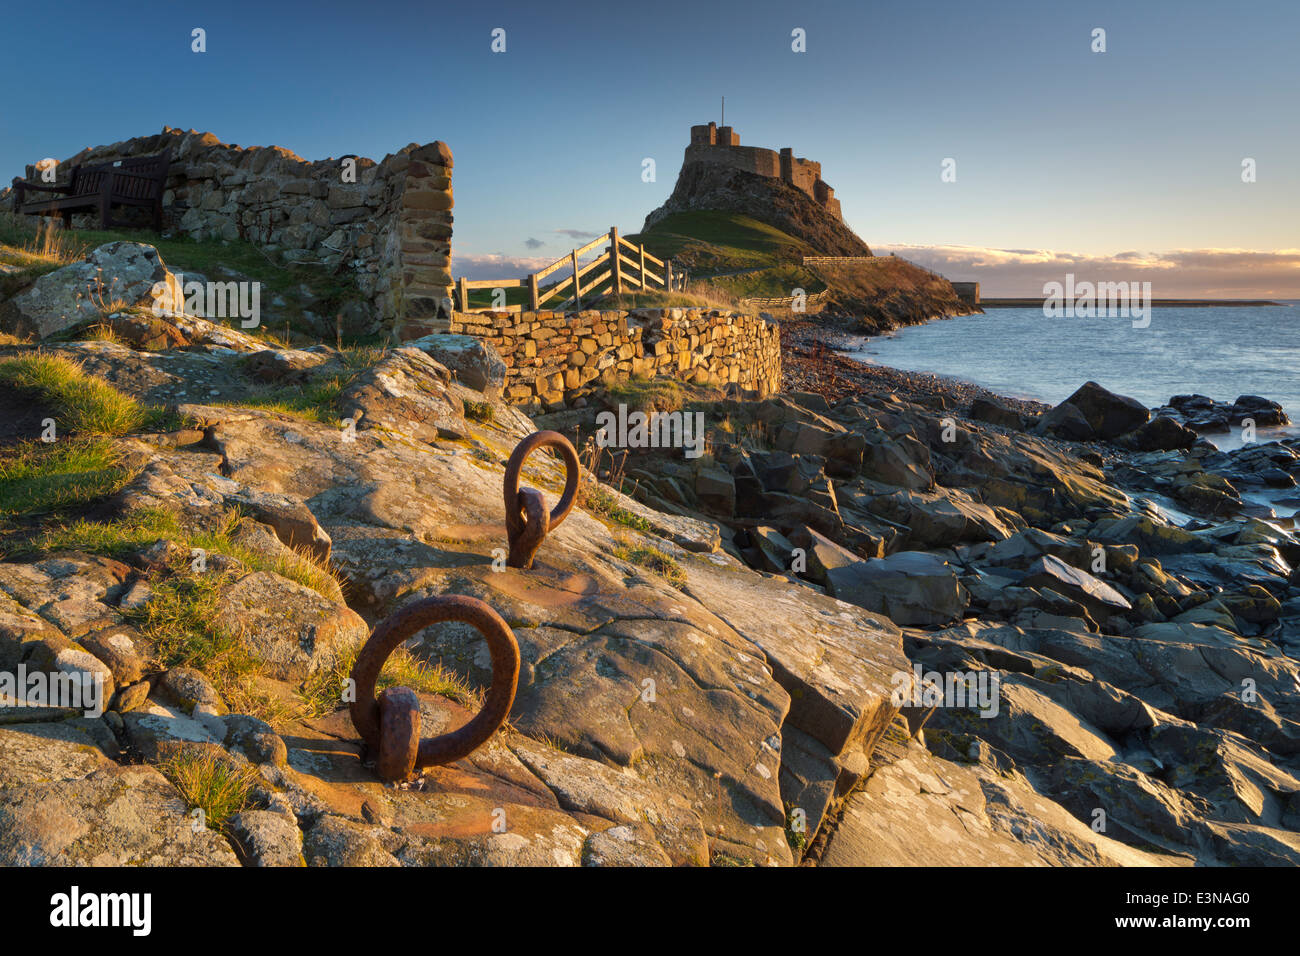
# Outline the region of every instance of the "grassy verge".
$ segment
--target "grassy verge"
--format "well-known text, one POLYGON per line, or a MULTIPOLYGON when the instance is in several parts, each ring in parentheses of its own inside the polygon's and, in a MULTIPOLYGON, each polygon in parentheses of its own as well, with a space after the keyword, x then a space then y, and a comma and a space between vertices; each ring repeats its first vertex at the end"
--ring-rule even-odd
POLYGON ((287 415, 304 420, 331 425, 340 425, 340 419, 337 406, 339 398, 351 379, 352 375, 333 375, 320 379, 311 380, 303 386, 266 389, 237 402, 226 402, 227 406, 251 408, 287 415))
POLYGON ((341 586, 335 570, 305 550, 271 556, 252 549, 233 539, 243 516, 237 509, 229 509, 206 527, 195 530, 186 528, 175 513, 161 509, 141 509, 119 520, 108 522, 84 520, 45 528, 18 553, 45 553, 68 550, 119 557, 138 551, 162 539, 174 540, 190 549, 196 548, 233 558, 252 571, 270 571, 318 592, 327 599, 340 601, 341 586))
POLYGON ((30 394, 54 410, 57 424, 62 431, 83 435, 121 436, 140 429, 161 413, 147 408, 102 380, 84 372, 80 364, 63 356, 37 354, 0 359, 0 386, 7 386, 30 394))
POLYGON ((121 489, 133 475, 131 470, 120 465, 120 457, 108 441, 93 439, 68 439, 52 444, 36 441, 10 446, 0 457, 0 516, 10 518, 58 511, 83 504, 114 493, 121 489))

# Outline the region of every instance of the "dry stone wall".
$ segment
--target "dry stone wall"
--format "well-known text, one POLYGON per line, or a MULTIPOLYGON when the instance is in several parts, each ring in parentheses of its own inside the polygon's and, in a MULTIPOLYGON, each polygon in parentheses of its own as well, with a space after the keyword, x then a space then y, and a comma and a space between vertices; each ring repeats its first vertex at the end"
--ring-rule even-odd
POLYGON ((699 309, 662 309, 658 310, 557 312, 547 311, 513 313, 499 312, 453 313, 450 320, 406 326, 402 337, 415 337, 435 331, 478 336, 496 347, 508 367, 505 398, 516 404, 557 406, 596 381, 606 385, 635 377, 673 377, 683 381, 714 386, 733 385, 763 398, 780 390, 781 375, 780 337, 778 324, 750 315, 699 309))
MULTIPOLYGON (((451 296, 452 154, 444 143, 411 144, 377 162, 362 156, 308 162, 283 147, 244 147, 223 143, 211 133, 164 128, 161 133, 83 150, 58 165, 58 180, 63 181, 77 164, 153 154, 170 146, 171 163, 164 195, 164 229, 199 239, 246 240, 281 253, 287 261, 316 263, 351 273, 363 299, 371 303, 376 327, 392 328, 403 319, 420 319, 445 314, 451 296)), ((92 217, 74 217, 74 226, 96 227, 92 217)), ((35 167, 28 166, 27 177, 36 176, 35 167)))

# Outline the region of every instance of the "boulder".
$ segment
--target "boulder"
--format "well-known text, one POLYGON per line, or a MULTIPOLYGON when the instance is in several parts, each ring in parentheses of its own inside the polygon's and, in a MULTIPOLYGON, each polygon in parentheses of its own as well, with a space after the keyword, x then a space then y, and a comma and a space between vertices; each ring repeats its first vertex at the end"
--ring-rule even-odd
POLYGON ((328 561, 331 550, 331 539, 302 500, 290 495, 245 488, 226 497, 227 503, 239 507, 257 520, 270 526, 284 545, 295 550, 306 550, 321 561, 328 561))
POLYGON ((1029 567, 1021 581, 1022 586, 1051 589, 1083 604, 1094 618, 1103 622, 1113 614, 1126 612, 1132 609, 1131 603, 1112 587, 1087 572, 1071 566, 1053 555, 1047 554, 1039 558, 1029 567))
POLYGON ((973 400, 968 414, 971 419, 1014 430, 1022 430, 1024 426, 1023 417, 1015 410, 997 401, 980 397, 973 400))
POLYGON ((1198 432, 1166 416, 1158 416, 1141 425, 1127 436, 1127 444, 1140 451, 1160 451, 1190 448, 1198 439, 1198 432))
POLYGON ((449 387, 451 380, 450 371, 419 348, 405 347, 392 351, 373 367, 362 372, 341 394, 338 404, 345 414, 359 420, 356 425, 360 429, 384 428, 421 441, 432 441, 438 438, 463 438, 469 435, 462 402, 449 387))
POLYGON ((923 552, 901 552, 881 559, 872 559, 829 570, 827 574, 828 592, 834 597, 886 615, 897 624, 905 626, 926 626, 946 624, 961 616, 969 601, 969 596, 952 567, 943 558, 923 552))
POLYGON ((105 305, 120 302, 126 306, 153 305, 156 299, 151 293, 157 284, 171 279, 171 275, 154 246, 126 241, 117 241, 97 247, 82 262, 69 265, 40 277, 27 289, 12 298, 0 312, 0 330, 22 334, 32 334, 43 339, 100 317, 105 305))
POLYGON ((270 572, 254 572, 241 578, 223 590, 219 598, 219 607, 224 621, 235 631, 246 648, 265 665, 269 676, 282 680, 301 680, 320 668, 331 665, 340 654, 364 641, 370 630, 355 611, 327 600, 315 591, 270 572))
POLYGON ((1112 393, 1095 382, 1088 381, 1063 402, 1076 408, 1082 413, 1096 437, 1105 440, 1113 439, 1133 430, 1149 420, 1149 411, 1143 404, 1134 399, 1112 393))
POLYGON ((500 354, 490 342, 476 336, 447 334, 433 334, 409 341, 405 345, 422 350, 454 373, 460 383, 483 394, 490 399, 500 398, 505 385, 507 367, 500 354))
POLYGON ((729 518, 734 512, 736 492, 735 481, 730 473, 719 467, 706 466, 699 469, 695 481, 695 493, 700 505, 710 513, 729 518))
POLYGON ((1290 420, 1279 403, 1256 395, 1242 395, 1236 399, 1229 412, 1229 419, 1232 424, 1240 425, 1247 419, 1252 420, 1256 427, 1271 427, 1289 424, 1290 420))
POLYGON ((266 810, 247 810, 232 817, 227 824, 227 830, 248 865, 263 867, 302 867, 306 865, 303 855, 303 837, 294 816, 266 810))
POLYGON ((1062 403, 1040 416, 1034 426, 1034 431, 1039 434, 1051 435, 1071 440, 1082 441, 1092 440, 1097 436, 1081 410, 1068 403, 1062 403))

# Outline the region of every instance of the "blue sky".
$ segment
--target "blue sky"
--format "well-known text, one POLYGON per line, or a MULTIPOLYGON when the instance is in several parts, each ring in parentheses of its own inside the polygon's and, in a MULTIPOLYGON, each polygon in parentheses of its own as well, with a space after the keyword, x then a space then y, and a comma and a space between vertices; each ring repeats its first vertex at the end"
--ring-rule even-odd
POLYGON ((1193 0, 1109 3, 812 2, 514 3, 440 4, 423 2, 130 3, 130 16, 104 16, 102 5, 81 2, 9 5, 6 24, 12 36, 39 37, 61 21, 104 27, 60 32, 58 43, 9 44, 5 64, 12 91, 0 109, 0 155, 7 179, 35 160, 174 126, 203 129, 242 145, 282 145, 309 159, 355 153, 378 158, 412 141, 445 140, 456 157, 455 272, 514 276, 531 260, 551 260, 573 247, 572 233, 636 229, 671 190, 691 124, 717 119, 720 95, 743 144, 792 148, 818 162, 842 202, 845 219, 876 251, 897 251, 957 278, 981 278, 987 293, 1029 294, 1072 263, 1160 275, 1154 294, 1300 295, 1300 59, 1300 3, 1272 0, 1242 6, 1193 0), (190 52, 193 27, 207 30, 207 53, 190 52), (1241 161, 1256 160, 1259 180, 1242 184, 1241 161), (791 52, 794 28, 807 30, 807 53, 791 52), (491 52, 491 30, 506 30, 506 53, 491 52), (941 182, 940 163, 955 158, 957 182, 941 182), (1091 52, 1091 32, 1106 29, 1106 53, 1091 52), (640 180, 645 157, 657 161, 657 182, 640 180))

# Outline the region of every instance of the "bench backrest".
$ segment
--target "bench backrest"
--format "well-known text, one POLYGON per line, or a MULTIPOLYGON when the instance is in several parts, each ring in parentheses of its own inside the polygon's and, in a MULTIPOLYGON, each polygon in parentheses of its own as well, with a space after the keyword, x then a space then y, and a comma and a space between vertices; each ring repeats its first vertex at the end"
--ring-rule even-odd
POLYGON ((90 164, 79 165, 72 170, 70 182, 70 195, 96 194, 101 190, 105 177, 114 177, 110 192, 116 197, 139 199, 150 199, 161 194, 169 166, 170 148, 156 155, 90 164), (112 176, 117 171, 133 173, 130 177, 112 176))

